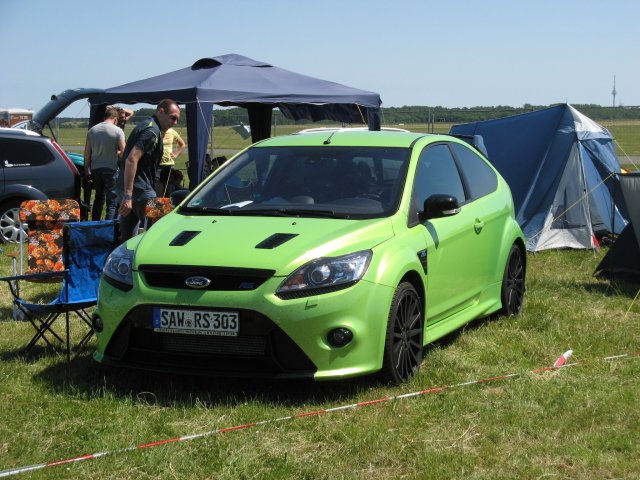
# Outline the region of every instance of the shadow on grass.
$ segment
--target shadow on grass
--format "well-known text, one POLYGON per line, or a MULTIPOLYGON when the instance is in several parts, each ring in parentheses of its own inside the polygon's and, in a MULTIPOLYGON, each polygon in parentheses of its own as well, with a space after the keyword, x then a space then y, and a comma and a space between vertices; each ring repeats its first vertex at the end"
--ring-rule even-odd
MULTIPOLYGON (((104 366, 94 361, 91 356, 93 347, 88 347, 69 362, 62 356, 53 364, 45 368, 34 377, 56 392, 73 396, 92 397, 114 396, 118 398, 126 398, 147 405, 170 406, 219 406, 240 405, 250 402, 258 402, 263 405, 287 407, 326 403, 355 403, 358 396, 372 390, 384 389, 385 385, 374 375, 327 382, 315 382, 311 380, 286 380, 212 377, 171 374, 104 366)), ((425 358, 436 349, 446 348, 457 341, 463 333, 478 329, 495 319, 496 315, 475 320, 425 348, 425 358)))
POLYGON ((8 306, 4 306, 0 307, 0 319, 4 320, 5 321, 13 321, 13 308, 11 304, 8 306))
MULTIPOLYGON (((35 363, 46 358, 54 357, 58 357, 62 358, 62 353, 56 351, 48 347, 36 345, 28 352, 26 352, 24 347, 16 349, 4 351, 0 351, 0 361, 5 362, 9 362, 17 360, 22 360, 28 363, 35 363)), ((26 347, 27 342, 25 342, 26 347)))
POLYGON ((640 288, 640 284, 630 282, 624 279, 613 278, 606 282, 598 282, 596 281, 583 284, 583 288, 588 292, 597 293, 607 296, 615 296, 620 295, 628 297, 632 299, 636 296, 640 288))
MULTIPOLYGON (((0 351, 0 362, 9 362, 21 360, 27 363, 36 363, 42 361, 60 360, 58 362, 66 362, 67 355, 66 350, 66 345, 55 342, 55 349, 47 345, 41 340, 28 351, 24 350, 31 339, 31 337, 25 340, 24 346, 16 349, 0 351)), ((79 355, 86 354, 91 347, 85 346, 77 352, 79 355)), ((71 344, 71 353, 73 356, 76 352, 71 344)), ((35 333, 35 329, 32 331, 35 333)))
POLYGON ((89 349, 67 363, 65 358, 46 368, 34 377, 59 393, 94 397, 111 396, 122 398, 130 398, 142 404, 164 406, 218 406, 241 405, 254 400, 264 405, 284 406, 288 407, 310 403, 345 401, 353 401, 354 396, 371 388, 382 386, 374 377, 362 377, 330 382, 315 382, 311 380, 283 380, 240 378, 225 378, 171 374, 102 366, 92 359, 89 349))
MULTIPOLYGON (((29 303, 46 305, 50 303, 57 297, 57 292, 54 296, 50 293, 44 293, 40 294, 37 294, 25 296, 21 295, 19 296, 29 303)), ((4 305, 0 307, 0 319, 4 319, 6 321, 13 320, 13 305, 14 297, 9 294, 11 301, 8 305, 4 305)))
MULTIPOLYGON (((355 398, 369 390, 384 388, 384 384, 374 375, 334 381, 318 382, 311 380, 286 380, 212 377, 171 374, 105 366, 97 363, 91 357, 92 347, 88 347, 69 362, 63 357, 37 374, 36 378, 58 393, 93 397, 114 396, 118 398, 130 398, 142 404, 164 406, 219 406, 240 405, 254 401, 266 405, 288 407, 322 403, 349 403, 356 402, 355 398)), ((494 315, 470 323, 426 347, 424 357, 436 349, 446 348, 457 341, 463 333, 477 329, 498 318, 494 315)))

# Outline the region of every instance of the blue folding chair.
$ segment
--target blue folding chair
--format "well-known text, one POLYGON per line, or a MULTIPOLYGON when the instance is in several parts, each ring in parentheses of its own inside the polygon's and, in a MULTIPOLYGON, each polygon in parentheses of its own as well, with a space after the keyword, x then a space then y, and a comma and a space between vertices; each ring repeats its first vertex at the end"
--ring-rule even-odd
POLYGON ((100 277, 108 255, 117 245, 118 232, 116 220, 108 221, 74 222, 65 224, 63 228, 63 257, 65 270, 59 272, 39 273, 0 278, 0 280, 8 282, 17 308, 24 313, 26 319, 30 321, 36 332, 25 348, 25 352, 30 351, 41 338, 50 347, 57 351, 60 344, 66 345, 67 360, 71 359, 71 353, 69 319, 70 313, 74 312, 90 328, 74 348, 76 354, 84 347, 93 334, 91 319, 87 309, 97 304, 97 294, 100 277), (49 279, 57 277, 63 279, 58 297, 48 304, 37 304, 20 297, 16 287, 16 281, 24 280, 29 281, 49 279), (53 329, 53 323, 64 313, 66 324, 65 334, 61 335, 53 329))

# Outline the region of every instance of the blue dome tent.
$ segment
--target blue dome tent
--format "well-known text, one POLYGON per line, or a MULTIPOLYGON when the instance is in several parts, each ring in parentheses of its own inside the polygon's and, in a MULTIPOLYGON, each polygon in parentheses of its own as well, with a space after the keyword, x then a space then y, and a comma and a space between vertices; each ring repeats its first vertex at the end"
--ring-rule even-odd
POLYGON ((566 103, 533 112, 498 119, 453 126, 450 133, 482 136, 491 162, 508 182, 513 194, 517 219, 527 239, 527 250, 534 251, 555 248, 597 248, 596 236, 607 232, 620 233, 627 223, 616 175, 621 170, 610 132, 566 103))

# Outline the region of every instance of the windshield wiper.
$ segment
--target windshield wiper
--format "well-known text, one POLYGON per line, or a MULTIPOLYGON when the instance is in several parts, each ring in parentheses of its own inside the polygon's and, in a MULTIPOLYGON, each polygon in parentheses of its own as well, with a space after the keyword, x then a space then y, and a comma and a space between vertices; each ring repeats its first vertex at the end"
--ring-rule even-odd
POLYGON ((244 209, 234 210, 233 215, 251 215, 295 217, 315 217, 338 218, 349 218, 349 216, 345 214, 337 213, 332 210, 314 209, 287 208, 269 209, 250 209, 242 208, 244 209))
POLYGON ((183 206, 179 208, 179 212, 184 214, 207 215, 249 216, 269 216, 292 217, 317 217, 347 219, 351 217, 347 214, 337 213, 333 210, 319 209, 283 208, 270 209, 266 208, 262 209, 232 208, 217 208, 206 206, 183 206))
POLYGON ((238 210, 223 209, 205 206, 201 207, 195 206, 183 206, 178 209, 180 213, 198 214, 205 215, 231 215, 238 210))

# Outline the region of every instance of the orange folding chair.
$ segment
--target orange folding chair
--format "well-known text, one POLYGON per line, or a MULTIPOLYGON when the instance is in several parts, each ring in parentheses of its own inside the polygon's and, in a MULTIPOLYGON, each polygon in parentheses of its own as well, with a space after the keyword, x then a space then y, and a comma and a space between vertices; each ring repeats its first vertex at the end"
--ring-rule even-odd
MULTIPOLYGON (((63 200, 29 200, 22 203, 19 212, 20 222, 27 225, 27 274, 54 272, 65 270, 62 256, 63 244, 62 232, 64 223, 80 221, 80 209, 77 201, 69 199, 63 200)), ((21 258, 19 274, 23 273, 22 266, 24 262, 24 248, 21 242, 20 254, 21 258)))
POLYGON ((174 208, 169 197, 157 197, 155 198, 149 199, 145 208, 145 214, 146 224, 145 229, 149 228, 158 220, 171 212, 174 208))

